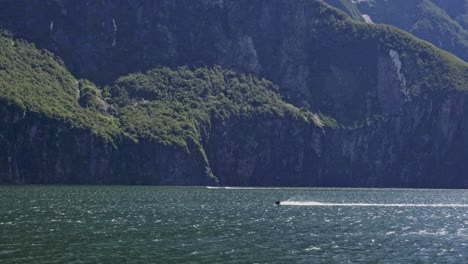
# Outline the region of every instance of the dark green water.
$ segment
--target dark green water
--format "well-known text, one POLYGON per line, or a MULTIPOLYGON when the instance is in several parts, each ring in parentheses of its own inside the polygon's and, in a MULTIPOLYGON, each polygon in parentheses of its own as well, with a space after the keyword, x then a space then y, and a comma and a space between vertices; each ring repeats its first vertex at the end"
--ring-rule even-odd
POLYGON ((452 190, 364 190, 342 189, 227 189, 139 187, 75 187, 5 186, 0 188, 0 263, 120 263, 124 262, 141 263, 468 263, 468 206, 468 191, 452 190), (274 206, 277 199, 293 201, 281 206, 274 206))

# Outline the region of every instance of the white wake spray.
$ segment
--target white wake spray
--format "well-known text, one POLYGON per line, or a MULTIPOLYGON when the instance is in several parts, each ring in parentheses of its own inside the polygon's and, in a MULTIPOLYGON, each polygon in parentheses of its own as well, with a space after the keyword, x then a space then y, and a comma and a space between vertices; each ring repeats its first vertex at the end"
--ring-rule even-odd
POLYGON ((332 207, 330 206, 339 207, 467 207, 468 209, 468 204, 388 204, 366 203, 324 203, 312 201, 282 201, 280 205, 293 206, 311 206, 332 207))

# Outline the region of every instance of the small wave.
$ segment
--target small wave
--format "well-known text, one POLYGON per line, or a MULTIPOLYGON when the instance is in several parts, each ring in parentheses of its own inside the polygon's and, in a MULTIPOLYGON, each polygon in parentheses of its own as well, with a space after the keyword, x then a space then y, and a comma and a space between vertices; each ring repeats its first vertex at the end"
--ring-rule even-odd
POLYGON ((12 254, 16 252, 20 251, 20 249, 15 249, 17 250, 0 250, 0 255, 3 255, 12 254))
POLYGON ((445 229, 439 229, 441 230, 437 230, 430 232, 432 231, 426 230, 420 230, 417 232, 410 232, 405 235, 417 235, 434 236, 445 236, 449 234, 445 229))
POLYGON ((366 203, 325 203, 310 201, 311 202, 305 201, 282 201, 280 205, 293 206, 313 206, 332 207, 330 206, 339 207, 464 207, 468 208, 468 204, 388 204, 366 203))
POLYGON ((310 247, 304 250, 309 251, 318 251, 322 249, 318 247, 312 247, 314 246, 310 247))

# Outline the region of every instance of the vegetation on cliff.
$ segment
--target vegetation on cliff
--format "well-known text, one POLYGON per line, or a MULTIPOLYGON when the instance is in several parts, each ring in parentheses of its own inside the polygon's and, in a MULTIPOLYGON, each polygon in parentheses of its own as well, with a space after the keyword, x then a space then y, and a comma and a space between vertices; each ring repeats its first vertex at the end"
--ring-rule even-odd
MULTIPOLYGON (((468 62, 468 1, 464 0, 456 0, 452 1, 440 0, 416 0, 412 1, 398 0, 387 1, 379 0, 371 0, 369 1, 359 1, 357 5, 361 13, 369 15, 375 23, 383 23, 393 25, 411 33, 420 38, 428 41, 438 47, 446 50, 458 56, 468 62)), ((348 11, 346 7, 342 9, 348 11)), ((349 2, 352 0, 343 0, 349 2)), ((340 8, 342 6, 335 5, 340 8)))
POLYGON ((226 120, 233 117, 246 119, 265 118, 292 118, 320 126, 333 125, 333 119, 326 118, 322 121, 319 115, 315 115, 304 109, 299 109, 283 101, 278 93, 278 87, 269 81, 255 78, 251 75, 241 74, 220 67, 191 69, 184 67, 175 69, 165 68, 157 68, 144 73, 131 74, 120 78, 112 85, 100 89, 88 80, 77 80, 68 72, 59 58, 44 50, 38 50, 32 44, 20 39, 14 39, 9 33, 3 32, 0 38, 0 99, 19 106, 26 111, 38 113, 47 118, 58 120, 72 126, 90 130, 90 132, 112 142, 122 136, 131 137, 136 141, 143 139, 180 147, 187 147, 190 142, 200 145, 202 133, 209 129, 211 120, 226 120))
MULTIPOLYGON (((442 89, 464 89, 466 67, 453 56, 436 49, 428 43, 392 27, 357 22, 321 1, 315 0, 274 1, 266 0, 249 1, 245 0, 229 1, 181 1, 176 3, 169 0, 122 1, 117 5, 103 9, 105 4, 90 0, 83 1, 77 6, 68 1, 38 1, 26 4, 9 0, 0 11, 0 24, 42 48, 46 48, 62 58, 70 71, 76 76, 88 79, 103 86, 112 86, 115 80, 124 75, 163 66, 174 68, 187 65, 192 69, 216 65, 269 80, 278 85, 280 93, 286 101, 298 107, 332 116, 342 124, 349 124, 376 114, 384 114, 375 95, 379 80, 378 63, 383 58, 388 58, 390 50, 397 51, 402 64, 401 69, 410 91, 418 94, 422 91, 442 89)), ((98 109, 105 108, 89 94, 88 99, 80 101, 80 105, 97 104, 98 109)), ((356 15, 355 4, 345 0, 333 0, 339 4, 350 9, 356 15)), ((113 112, 112 107, 104 112, 113 112)))
MULTIPOLYGON (((468 64, 448 52, 439 49, 429 43, 418 38, 393 26, 368 24, 355 21, 345 14, 319 1, 297 1, 297 8, 312 11, 315 21, 304 21, 311 29, 303 31, 309 33, 306 43, 312 43, 303 50, 302 56, 311 59, 299 62, 307 70, 299 73, 296 78, 310 82, 307 93, 290 89, 286 85, 282 87, 283 93, 295 103, 306 101, 313 111, 320 111, 337 119, 339 123, 347 125, 364 120, 375 115, 384 115, 389 113, 385 109, 390 108, 392 113, 398 112, 401 103, 400 97, 405 97, 409 100, 417 96, 438 91, 446 92, 455 90, 464 91, 468 89, 468 64), (393 98, 389 96, 382 97, 382 91, 393 93, 393 98), (395 80, 393 84, 388 84, 388 80, 395 80)), ((292 64, 297 65, 298 61, 292 64)))
POLYGON ((115 103, 119 108, 119 116, 123 129, 128 133, 136 138, 150 138, 162 142, 170 142, 185 145, 183 138, 198 138, 197 127, 203 131, 209 128, 211 120, 227 120, 231 118, 253 119, 264 118, 283 118, 301 120, 307 123, 332 126, 334 122, 321 121, 318 115, 314 115, 308 111, 299 109, 283 101, 277 93, 278 88, 269 81, 262 79, 258 79, 250 75, 240 74, 230 70, 224 70, 220 67, 208 68, 199 68, 191 71, 187 66, 173 70, 166 68, 158 68, 144 73, 132 74, 118 79, 115 84, 109 90, 115 103))
MULTIPOLYGON (((293 179, 308 183, 333 182, 335 177, 352 182, 352 178, 360 172, 361 183, 370 183, 382 174, 400 176, 406 161, 397 159, 417 141, 413 133, 425 130, 449 134, 433 124, 445 122, 458 113, 452 110, 447 94, 465 94, 468 89, 468 65, 451 54, 394 27, 357 22, 341 12, 317 0, 272 1, 268 0, 237 0, 225 5, 218 1, 181 1, 158 0, 158 3, 174 3, 143 12, 150 1, 143 1, 133 4, 131 12, 124 8, 131 2, 123 1, 114 8, 128 11, 117 14, 89 4, 85 7, 99 14, 85 20, 91 23, 86 30, 66 21, 80 21, 83 10, 64 12, 75 7, 65 1, 44 1, 54 6, 59 2, 61 6, 38 18, 35 13, 23 23, 7 23, 23 37, 35 26, 34 19, 45 21, 48 34, 31 35, 40 47, 52 50, 65 59, 65 63, 52 53, 4 32, 0 35, 0 102, 22 109, 23 114, 60 124, 53 132, 47 133, 52 142, 55 134, 72 127, 89 134, 86 140, 65 139, 79 143, 56 147, 50 153, 74 152, 74 146, 95 140, 112 144, 85 153, 97 158, 80 166, 95 171, 100 163, 104 169, 114 163, 122 173, 117 177, 135 177, 129 182, 154 184, 175 183, 185 177, 184 184, 207 183, 187 176, 196 168, 198 175, 213 176, 212 171, 224 172, 220 179, 233 178, 243 175, 243 181, 225 181, 240 184, 278 184, 301 185, 293 179), (168 178, 176 174, 174 181, 159 181, 164 175, 168 178), (298 177, 283 181, 290 174, 298 177), (76 79, 69 69, 83 79, 76 79)), ((0 136, 0 146, 7 146, 9 152, 0 156, 0 167, 9 168, 22 165, 14 155, 21 155, 23 141, 35 128, 25 125, 21 140, 16 140, 13 130, 0 136)), ((44 156, 59 175, 68 173, 76 178, 80 176, 62 169, 64 160, 57 161, 44 156)), ((429 157, 448 141, 432 142, 431 136, 425 136, 429 157)), ((22 121, 18 115, 3 122, 8 126, 22 121)), ((417 161, 416 168, 427 168, 423 159, 417 161)), ((30 6, 44 8, 44 2, 36 1, 30 6)), ((6 171, 1 177, 11 178, 12 172, 6 171)), ((15 6, 16 11, 31 7, 15 6)), ((13 15, 8 17, 8 22, 17 18, 13 15)), ((77 5, 84 5, 93 1, 84 1, 77 5)), ((453 127, 463 127, 454 121, 453 127)), ((403 173, 412 173, 412 167, 403 173)), ((463 100, 458 104, 463 109, 463 100)))
MULTIPOLYGON (((376 25, 360 23, 352 21, 345 15, 323 5, 318 5, 318 11, 326 27, 322 28, 318 35, 324 36, 323 45, 333 49, 345 44, 360 40, 364 46, 370 42, 374 48, 377 47, 384 51, 394 50, 399 52, 401 60, 408 65, 416 68, 406 67, 401 68, 410 76, 414 76, 411 85, 426 90, 468 90, 468 64, 449 53, 436 48, 432 45, 407 33, 392 26, 384 25, 376 25), (411 74, 412 71, 417 74, 411 74)), ((372 60, 374 56, 366 56, 359 54, 362 60, 372 60)), ((357 59, 354 63, 359 66, 360 62, 357 59)), ((354 58, 350 53, 349 58, 354 58)))
POLYGON ((453 0, 449 1, 445 0, 432 0, 432 2, 445 11, 452 18, 456 21, 466 30, 468 30, 468 0, 453 0))
POLYGON ((74 127, 88 129, 92 133, 110 140, 114 138, 120 133, 118 122, 114 119, 90 108, 82 108, 78 103, 80 95, 79 83, 65 68, 62 61, 46 50, 39 50, 32 44, 20 39, 15 39, 7 32, 0 32, 0 100, 4 103, 13 104, 27 111, 38 113, 47 118, 59 120, 74 127))

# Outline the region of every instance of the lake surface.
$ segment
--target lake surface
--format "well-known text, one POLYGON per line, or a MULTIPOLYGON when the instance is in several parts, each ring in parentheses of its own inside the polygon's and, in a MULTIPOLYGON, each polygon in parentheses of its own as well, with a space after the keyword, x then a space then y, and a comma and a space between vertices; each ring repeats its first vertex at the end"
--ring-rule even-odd
POLYGON ((207 263, 468 263, 468 191, 458 190, 395 190, 331 189, 224 189, 153 187, 2 186, 0 190, 0 263, 7 263, 207 263), (278 200, 284 200, 283 205, 277 206, 273 203, 278 200))

